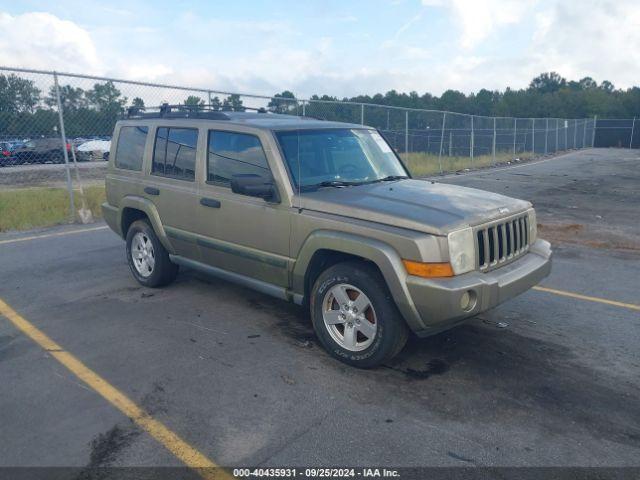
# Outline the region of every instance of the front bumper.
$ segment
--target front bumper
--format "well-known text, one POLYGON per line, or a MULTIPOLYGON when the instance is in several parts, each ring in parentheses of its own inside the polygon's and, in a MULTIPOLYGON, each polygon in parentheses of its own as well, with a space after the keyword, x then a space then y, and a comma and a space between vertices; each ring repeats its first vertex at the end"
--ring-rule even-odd
POLYGON ((417 336, 427 336, 449 328, 469 317, 479 314, 529 289, 550 274, 552 253, 548 242, 538 239, 530 248, 528 253, 512 263, 486 273, 476 271, 446 279, 429 279, 413 276, 407 276, 407 286, 413 303, 420 317, 422 326, 414 329, 417 336), (466 292, 474 302, 465 309, 461 308, 461 301, 466 292))

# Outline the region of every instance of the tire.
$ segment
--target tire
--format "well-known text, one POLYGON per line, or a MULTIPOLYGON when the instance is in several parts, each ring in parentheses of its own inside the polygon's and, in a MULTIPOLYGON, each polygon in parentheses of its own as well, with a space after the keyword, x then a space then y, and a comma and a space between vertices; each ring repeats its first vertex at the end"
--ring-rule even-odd
POLYGON ((132 223, 127 232, 126 241, 126 251, 127 261, 134 277, 141 285, 153 288, 165 286, 175 280, 179 269, 178 265, 171 262, 167 251, 157 237, 153 229, 147 220, 139 220, 132 223))
POLYGON ((371 368, 390 360, 402 350, 408 338, 408 330, 405 322, 397 308, 383 278, 377 269, 363 262, 350 262, 335 264, 321 273, 314 283, 310 298, 310 310, 314 329, 321 343, 328 352, 340 361, 359 368, 371 368), (340 305, 339 298, 347 302, 347 309, 340 305), (354 311, 354 307, 359 306, 365 310, 354 311))

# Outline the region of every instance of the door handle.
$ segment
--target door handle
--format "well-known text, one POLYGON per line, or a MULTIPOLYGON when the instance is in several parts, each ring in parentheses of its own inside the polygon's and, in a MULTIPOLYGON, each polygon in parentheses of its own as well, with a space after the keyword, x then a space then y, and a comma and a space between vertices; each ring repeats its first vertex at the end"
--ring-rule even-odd
POLYGON ((144 190, 144 192, 150 195, 159 195, 160 193, 159 189, 152 187, 145 187, 144 190))
POLYGON ((221 202, 217 200, 210 198, 201 198, 200 200, 200 204, 207 207, 214 208, 220 208, 221 206, 221 202))

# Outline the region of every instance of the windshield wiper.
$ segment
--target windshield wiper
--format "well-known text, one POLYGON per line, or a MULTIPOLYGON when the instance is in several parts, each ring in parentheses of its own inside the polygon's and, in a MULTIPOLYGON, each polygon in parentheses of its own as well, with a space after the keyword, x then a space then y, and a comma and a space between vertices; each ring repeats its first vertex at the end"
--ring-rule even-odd
POLYGON ((361 182, 345 181, 335 180, 331 180, 329 181, 325 181, 309 186, 316 187, 342 187, 360 185, 363 183, 361 182))
POLYGON ((380 182, 387 181, 391 181, 405 179, 409 178, 408 176, 398 175, 392 175, 379 179, 375 180, 380 182))

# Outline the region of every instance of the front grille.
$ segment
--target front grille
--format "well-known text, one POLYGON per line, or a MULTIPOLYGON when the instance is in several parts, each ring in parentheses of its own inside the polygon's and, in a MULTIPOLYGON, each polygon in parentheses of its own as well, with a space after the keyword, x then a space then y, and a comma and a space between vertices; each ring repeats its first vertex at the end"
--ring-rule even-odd
POLYGON ((498 267, 511 261, 525 253, 529 247, 529 222, 527 214, 522 215, 480 226, 476 230, 476 247, 478 262, 477 266, 479 270, 484 271, 498 267))

